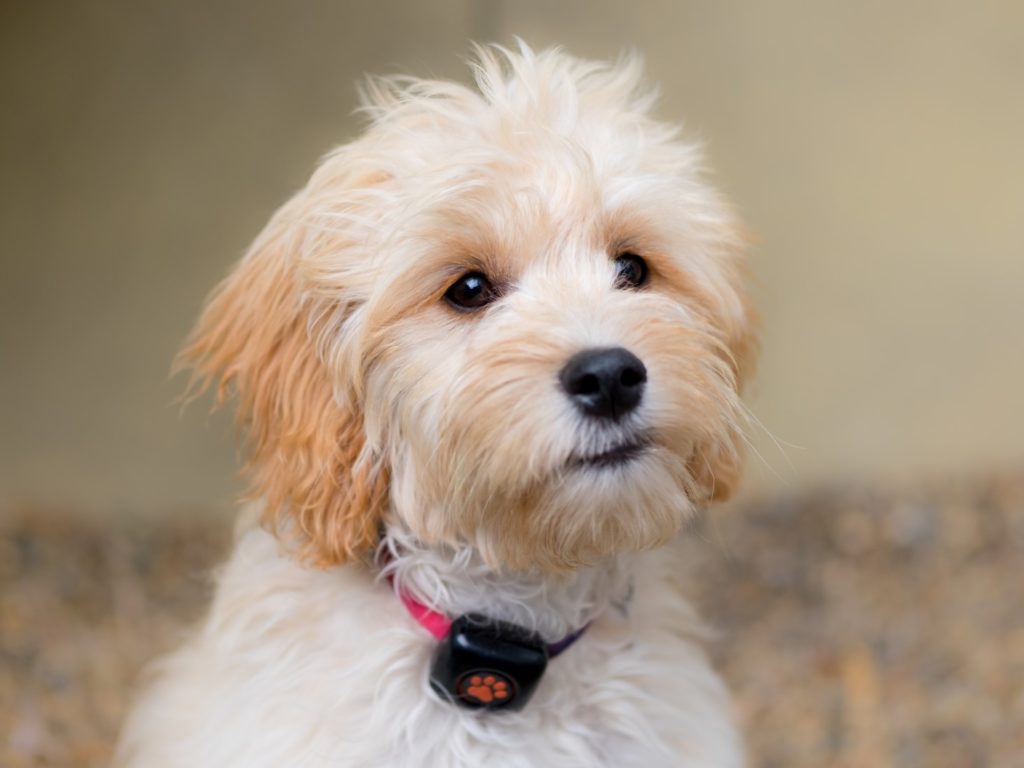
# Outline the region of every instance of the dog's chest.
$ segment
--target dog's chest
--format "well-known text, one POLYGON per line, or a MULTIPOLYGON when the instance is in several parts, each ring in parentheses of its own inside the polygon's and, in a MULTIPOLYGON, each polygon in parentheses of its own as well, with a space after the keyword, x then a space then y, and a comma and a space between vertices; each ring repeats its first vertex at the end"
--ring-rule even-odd
POLYGON ((193 641, 165 661, 124 733, 122 765, 164 768, 308 766, 312 768, 465 768, 487 765, 493 768, 599 768, 603 766, 737 766, 741 762, 723 688, 698 647, 667 628, 691 620, 684 602, 650 586, 639 587, 628 616, 612 612, 595 621, 582 639, 550 663, 532 699, 520 713, 467 711, 442 700, 429 687, 428 674, 437 641, 411 619, 387 585, 354 568, 327 572, 303 568, 281 556, 270 536, 255 530, 244 537, 221 576, 211 613, 193 641))
MULTIPOLYGON (((719 701, 717 681, 694 648, 662 629, 648 625, 648 614, 672 622, 662 606, 644 606, 642 598, 634 601, 629 615, 614 612, 600 618, 574 646, 550 662, 531 701, 520 712, 470 712, 441 699, 429 688, 428 675, 437 642, 412 620, 384 584, 361 581, 354 574, 335 599, 337 611, 296 617, 292 631, 308 651, 291 655, 293 669, 280 671, 282 679, 303 679, 302 688, 309 692, 304 710, 307 720, 297 732, 315 734, 315 746, 309 744, 310 765, 338 766, 455 767, 487 765, 497 768, 641 766, 732 765, 727 761, 689 763, 685 753, 701 754, 705 735, 691 727, 706 719, 713 732, 729 720, 719 701)), ((277 705, 296 713, 293 695, 284 693, 277 705)))
POLYGON ((665 735, 672 732, 671 716, 675 709, 668 700, 654 706, 651 697, 658 683, 653 677, 656 667, 633 648, 625 647, 606 637, 584 643, 551 662, 532 700, 521 712, 469 712, 439 698, 426 684, 434 640, 405 636, 395 642, 388 654, 380 645, 362 658, 358 683, 351 674, 338 675, 334 699, 330 706, 333 722, 309 727, 327 736, 323 747, 335 756, 323 765, 442 766, 457 768, 482 765, 533 768, 548 766, 593 768, 639 764, 654 766, 678 765, 665 735))

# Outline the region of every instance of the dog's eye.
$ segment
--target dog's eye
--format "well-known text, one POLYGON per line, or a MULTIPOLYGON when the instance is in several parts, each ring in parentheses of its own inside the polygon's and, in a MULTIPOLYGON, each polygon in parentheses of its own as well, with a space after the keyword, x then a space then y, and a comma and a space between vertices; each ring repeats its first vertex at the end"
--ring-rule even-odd
POLYGON ((625 289, 633 289, 640 288, 648 282, 649 276, 649 268, 643 258, 635 254, 626 252, 620 255, 615 259, 616 275, 615 287, 625 289))
POLYGON ((462 276, 448 288, 444 295, 445 300, 452 306, 463 311, 475 311, 480 309, 497 299, 498 295, 494 287, 485 275, 479 272, 469 272, 462 276))

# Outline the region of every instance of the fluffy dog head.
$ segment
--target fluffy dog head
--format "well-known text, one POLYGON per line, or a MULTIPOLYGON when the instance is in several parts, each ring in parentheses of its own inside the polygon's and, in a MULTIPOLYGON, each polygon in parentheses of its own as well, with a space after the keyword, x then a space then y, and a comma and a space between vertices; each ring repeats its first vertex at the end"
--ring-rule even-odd
POLYGON ((395 78, 370 81, 363 104, 372 122, 363 136, 326 157, 305 188, 278 211, 241 263, 213 295, 183 355, 201 382, 217 381, 222 398, 234 383, 248 436, 253 484, 272 522, 288 519, 310 556, 324 564, 345 561, 373 547, 383 519, 402 525, 427 543, 475 546, 493 566, 565 570, 617 551, 652 547, 673 535, 694 508, 728 493, 738 473, 741 409, 737 396, 751 347, 750 320, 742 285, 741 244, 728 209, 699 176, 696 150, 648 115, 652 96, 642 89, 636 61, 607 65, 577 60, 553 50, 535 54, 524 46, 517 52, 481 48, 474 65, 477 91, 452 83, 395 78))

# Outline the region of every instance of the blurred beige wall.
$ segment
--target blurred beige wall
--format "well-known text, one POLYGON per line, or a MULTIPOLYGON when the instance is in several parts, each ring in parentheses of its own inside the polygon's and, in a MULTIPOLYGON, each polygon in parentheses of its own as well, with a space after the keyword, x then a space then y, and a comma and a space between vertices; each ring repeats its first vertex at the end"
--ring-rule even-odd
POLYGON ((173 403, 182 382, 168 380, 169 365, 204 296, 326 149, 354 134, 354 81, 364 71, 467 76, 459 60, 471 39, 510 41, 517 34, 536 46, 558 43, 583 56, 609 57, 630 46, 646 55, 650 77, 663 85, 660 113, 706 141, 717 180, 735 202, 758 240, 754 260, 765 330, 763 364, 750 405, 786 447, 784 457, 762 433, 755 442, 771 469, 752 461, 750 488, 765 491, 834 479, 907 477, 1019 466, 1024 459, 1024 4, 1017 2, 582 2, 435 0, 429 2, 80 2, 56 4, 24 1, 0 5, 0 501, 163 513, 228 502, 235 492, 236 456, 228 420, 196 406, 181 415, 173 403))

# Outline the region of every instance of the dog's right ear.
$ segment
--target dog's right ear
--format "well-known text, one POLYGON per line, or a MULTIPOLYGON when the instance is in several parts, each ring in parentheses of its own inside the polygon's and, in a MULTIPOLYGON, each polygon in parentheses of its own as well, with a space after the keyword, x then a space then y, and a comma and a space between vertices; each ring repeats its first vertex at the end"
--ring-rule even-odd
POLYGON ((214 384, 218 405, 224 402, 233 391, 237 398, 237 419, 245 434, 252 495, 266 502, 264 522, 279 533, 296 536, 304 557, 324 567, 366 555, 375 546, 387 498, 387 470, 366 454, 362 410, 349 394, 339 394, 335 379, 319 353, 317 341, 327 322, 337 322, 345 307, 322 296, 312 297, 300 274, 301 251, 311 243, 303 214, 309 207, 302 192, 277 213, 233 272, 215 289, 177 362, 193 371, 189 395, 194 398, 214 384))

